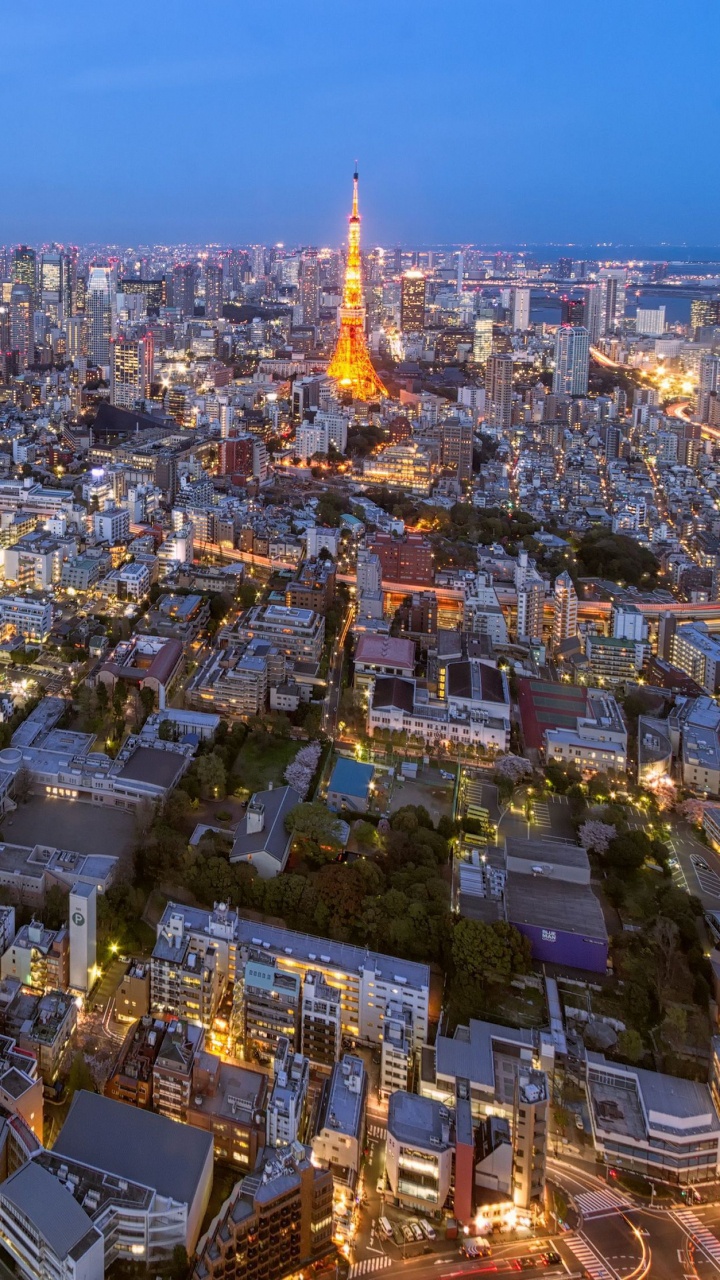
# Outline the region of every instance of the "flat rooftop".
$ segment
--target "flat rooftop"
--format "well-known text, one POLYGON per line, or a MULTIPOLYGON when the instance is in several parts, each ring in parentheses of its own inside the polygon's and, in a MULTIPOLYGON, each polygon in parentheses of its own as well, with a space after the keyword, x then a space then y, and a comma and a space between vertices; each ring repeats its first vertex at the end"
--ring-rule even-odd
POLYGON ((145 782, 168 789, 172 788, 177 783, 187 764, 187 757, 175 752, 157 749, 147 746, 136 746, 117 776, 122 779, 145 782))
POLYGON ((392 1136, 404 1144, 427 1148, 431 1146, 438 1151, 446 1149, 452 1145, 450 1141, 450 1129, 451 1113, 445 1106, 431 1099, 399 1090, 392 1093, 389 1098, 387 1127, 392 1136))
POLYGON ((506 885, 507 917, 512 924, 523 924, 601 939, 607 942, 607 931, 601 906, 589 885, 513 872, 508 872, 506 885))

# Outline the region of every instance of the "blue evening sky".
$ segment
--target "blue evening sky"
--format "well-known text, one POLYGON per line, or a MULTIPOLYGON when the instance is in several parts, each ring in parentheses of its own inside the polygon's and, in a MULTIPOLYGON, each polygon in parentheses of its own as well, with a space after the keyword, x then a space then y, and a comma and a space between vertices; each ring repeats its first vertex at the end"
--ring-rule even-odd
POLYGON ((21 240, 148 242, 194 240, 338 243, 343 236, 354 157, 359 156, 365 242, 592 241, 720 245, 720 3, 716 0, 299 0, 23 0, 4 0, 0 110, 4 119, 0 243, 21 240))

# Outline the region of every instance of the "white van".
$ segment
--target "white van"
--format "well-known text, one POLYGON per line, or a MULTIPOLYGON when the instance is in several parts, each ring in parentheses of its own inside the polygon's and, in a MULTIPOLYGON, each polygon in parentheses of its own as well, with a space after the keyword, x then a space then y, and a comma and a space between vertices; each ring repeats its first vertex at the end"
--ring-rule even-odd
POLYGON ((427 1220, 421 1219, 419 1221, 419 1226, 428 1240, 433 1240, 436 1238, 436 1234, 435 1230, 427 1220))
POLYGON ((378 1224, 380 1229, 387 1238, 392 1238, 393 1233, 391 1224, 386 1217, 379 1217, 378 1224))

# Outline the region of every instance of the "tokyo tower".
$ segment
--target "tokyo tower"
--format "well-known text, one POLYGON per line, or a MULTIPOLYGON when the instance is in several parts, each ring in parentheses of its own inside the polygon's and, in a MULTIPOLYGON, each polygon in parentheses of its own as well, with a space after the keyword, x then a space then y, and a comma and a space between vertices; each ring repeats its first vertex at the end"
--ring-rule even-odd
POLYGON ((355 399, 369 401, 388 394, 369 358, 364 332, 365 314, 362 291, 362 267, 360 249, 360 218, 358 210, 358 171, 353 175, 353 198, 352 211, 349 221, 348 248, 342 306, 340 310, 340 328, 334 353, 327 372, 337 380, 340 388, 348 390, 355 399))

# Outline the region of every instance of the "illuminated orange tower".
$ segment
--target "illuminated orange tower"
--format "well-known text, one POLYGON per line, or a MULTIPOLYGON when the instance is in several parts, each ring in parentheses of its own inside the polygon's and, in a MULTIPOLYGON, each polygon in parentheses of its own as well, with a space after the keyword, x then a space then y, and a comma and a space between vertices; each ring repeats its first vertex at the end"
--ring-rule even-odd
POLYGON ((360 249, 360 218, 358 210, 358 173, 356 169, 353 178, 353 198, 352 211, 349 221, 348 248, 343 295, 343 302, 340 313, 340 329, 334 353, 328 369, 328 374, 337 379, 340 388, 350 391, 353 397, 362 400, 372 400, 388 394, 369 358, 364 332, 365 316, 362 291, 362 267, 360 249))

